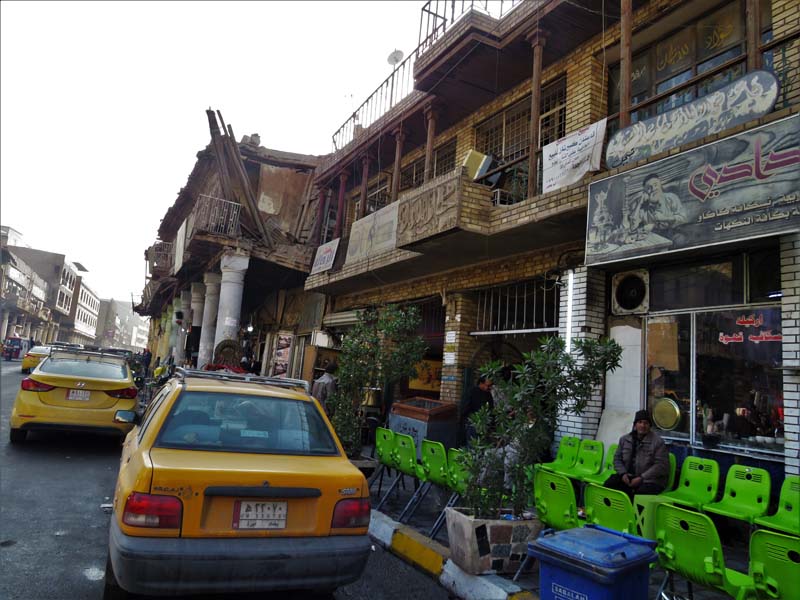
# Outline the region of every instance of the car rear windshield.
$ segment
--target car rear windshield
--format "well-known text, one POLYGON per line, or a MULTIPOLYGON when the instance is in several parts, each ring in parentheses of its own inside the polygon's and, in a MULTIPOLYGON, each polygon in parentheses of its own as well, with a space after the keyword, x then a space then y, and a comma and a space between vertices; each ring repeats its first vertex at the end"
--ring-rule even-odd
POLYGON ((161 447, 255 453, 310 455, 338 455, 338 450, 330 430, 313 402, 263 396, 193 391, 182 392, 173 406, 159 434, 155 445, 161 447))
POLYGON ((127 379, 127 366, 119 361, 102 361, 94 359, 78 358, 61 358, 55 359, 51 357, 39 365, 39 372, 51 375, 59 375, 90 378, 121 380, 127 379))
POLYGON ((44 354, 45 354, 49 353, 50 349, 49 347, 41 346, 35 346, 29 350, 29 353, 44 354))

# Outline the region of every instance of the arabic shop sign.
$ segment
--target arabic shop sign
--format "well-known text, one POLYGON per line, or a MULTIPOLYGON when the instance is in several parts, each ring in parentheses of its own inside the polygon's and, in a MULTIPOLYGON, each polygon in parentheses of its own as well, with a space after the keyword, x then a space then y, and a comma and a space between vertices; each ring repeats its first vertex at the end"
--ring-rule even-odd
POLYGON ((340 237, 319 246, 318 247, 316 252, 314 262, 309 275, 312 275, 329 270, 332 268, 338 248, 340 237))
POLYGON ((782 342, 782 333, 771 328, 765 329, 765 322, 764 313, 753 313, 749 315, 741 315, 736 318, 735 325, 748 329, 748 331, 737 331, 732 333, 720 331, 718 337, 718 342, 726 346, 732 343, 745 343, 745 341, 757 344, 764 342, 782 342), (749 328, 753 328, 751 332, 749 328))
POLYGON ((591 184, 589 190, 587 229, 586 264, 601 264, 692 248, 796 231, 800 228, 800 116, 795 116, 718 141, 591 184))
POLYGON ((753 71, 714 92, 666 113, 641 121, 619 131, 610 139, 606 152, 606 163, 610 169, 633 163, 673 148, 731 128, 768 114, 772 110, 778 95, 779 85, 774 75, 767 71, 753 71))

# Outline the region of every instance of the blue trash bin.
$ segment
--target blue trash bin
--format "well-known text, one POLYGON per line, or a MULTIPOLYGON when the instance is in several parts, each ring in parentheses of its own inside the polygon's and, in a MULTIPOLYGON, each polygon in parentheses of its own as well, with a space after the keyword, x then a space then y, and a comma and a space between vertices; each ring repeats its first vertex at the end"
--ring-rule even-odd
POLYGON ((538 558, 540 562, 540 600, 644 600, 648 599, 649 565, 658 559, 654 549, 657 542, 594 525, 584 527, 555 532, 551 529, 545 530, 538 539, 528 544, 528 555, 538 558))

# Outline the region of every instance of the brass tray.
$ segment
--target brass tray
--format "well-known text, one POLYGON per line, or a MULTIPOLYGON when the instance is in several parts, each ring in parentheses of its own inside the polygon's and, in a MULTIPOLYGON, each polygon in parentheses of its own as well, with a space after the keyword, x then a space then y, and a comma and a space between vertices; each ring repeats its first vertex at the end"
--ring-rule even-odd
POLYGON ((654 403, 652 413, 654 424, 659 428, 666 431, 670 431, 674 429, 679 425, 681 418, 681 414, 680 409, 676 401, 671 398, 665 397, 659 399, 654 403))

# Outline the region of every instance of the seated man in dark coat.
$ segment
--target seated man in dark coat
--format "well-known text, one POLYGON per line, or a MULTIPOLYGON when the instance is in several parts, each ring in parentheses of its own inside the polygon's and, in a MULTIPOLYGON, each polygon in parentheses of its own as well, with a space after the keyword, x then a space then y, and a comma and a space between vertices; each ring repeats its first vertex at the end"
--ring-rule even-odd
POLYGON ((652 422, 648 412, 640 409, 635 415, 633 431, 621 437, 614 459, 615 474, 607 479, 603 486, 625 492, 632 498, 636 494, 660 494, 665 488, 668 480, 670 467, 667 448, 661 437, 651 430, 652 422))

